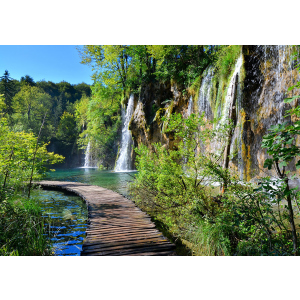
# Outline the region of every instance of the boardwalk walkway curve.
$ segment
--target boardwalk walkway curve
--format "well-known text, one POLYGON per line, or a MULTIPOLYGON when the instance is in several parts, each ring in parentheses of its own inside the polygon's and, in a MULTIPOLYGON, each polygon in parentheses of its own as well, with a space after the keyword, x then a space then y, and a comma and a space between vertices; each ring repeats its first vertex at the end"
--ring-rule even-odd
POLYGON ((40 181, 35 183, 47 189, 65 190, 76 194, 85 200, 88 208, 88 223, 86 231, 86 237, 83 243, 81 255, 88 256, 93 256, 106 255, 110 256, 121 255, 139 256, 143 255, 147 256, 158 255, 175 255, 175 245, 171 243, 156 229, 154 224, 146 213, 141 211, 132 201, 115 192, 98 186, 75 182, 51 181, 40 181))

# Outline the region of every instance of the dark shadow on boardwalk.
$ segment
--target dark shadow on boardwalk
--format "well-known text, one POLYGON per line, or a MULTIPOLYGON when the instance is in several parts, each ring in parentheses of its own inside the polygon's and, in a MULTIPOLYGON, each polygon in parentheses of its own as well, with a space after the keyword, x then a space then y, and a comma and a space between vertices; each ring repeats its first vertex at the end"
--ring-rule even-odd
POLYGON ((62 190, 76 194, 83 198, 87 204, 89 213, 88 224, 86 232, 86 238, 84 241, 81 255, 90 256, 107 255, 111 256, 120 255, 175 255, 175 245, 171 243, 158 231, 148 215, 142 211, 130 200, 113 191, 96 186, 74 182, 46 181, 36 182, 45 189, 51 189, 62 190))

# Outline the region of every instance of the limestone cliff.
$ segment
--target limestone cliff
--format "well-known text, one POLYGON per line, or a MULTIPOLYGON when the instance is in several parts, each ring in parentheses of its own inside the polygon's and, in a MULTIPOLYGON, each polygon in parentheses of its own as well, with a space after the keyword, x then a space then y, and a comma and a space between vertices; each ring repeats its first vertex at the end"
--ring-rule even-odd
MULTIPOLYGON (((220 123, 229 117, 236 126, 230 140, 228 151, 231 155, 229 166, 238 171, 242 179, 249 180, 259 175, 265 175, 263 165, 267 152, 261 148, 262 137, 266 134, 271 125, 282 122, 286 110, 291 108, 291 105, 283 103, 288 87, 299 80, 299 73, 294 67, 293 59, 291 59, 292 47, 288 46, 242 46, 240 55, 227 78, 219 78, 214 70, 213 66, 209 66, 202 75, 198 89, 185 91, 174 83, 160 83, 152 84, 142 87, 140 94, 134 98, 134 112, 129 125, 133 138, 135 147, 142 143, 151 147, 152 143, 160 142, 168 147, 173 147, 173 137, 164 133, 164 124, 160 118, 176 112, 186 116, 193 112, 197 114, 204 113, 207 119, 220 118, 220 123)), ((292 105, 298 105, 295 100, 292 105)))

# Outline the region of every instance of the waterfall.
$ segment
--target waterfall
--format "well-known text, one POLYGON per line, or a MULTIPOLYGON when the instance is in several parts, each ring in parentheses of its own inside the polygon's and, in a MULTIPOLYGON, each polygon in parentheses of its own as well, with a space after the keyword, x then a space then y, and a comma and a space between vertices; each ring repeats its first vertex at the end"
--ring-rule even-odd
POLYGON ((95 167, 93 163, 92 165, 91 152, 91 144, 89 140, 85 153, 85 161, 83 169, 84 168, 92 168, 96 167, 96 165, 95 167))
POLYGON ((190 98, 191 99, 189 99, 187 111, 185 112, 184 116, 187 118, 192 114, 193 110, 193 100, 191 95, 190 98))
POLYGON ((243 62, 243 61, 242 53, 237 60, 235 65, 233 74, 232 75, 228 86, 224 104, 222 112, 222 116, 220 122, 220 124, 225 124, 226 119, 230 119, 231 115, 231 111, 234 104, 233 102, 235 97, 237 80, 240 73, 243 62))
POLYGON ((132 137, 131 132, 128 128, 134 109, 134 97, 135 96, 131 95, 128 101, 127 110, 126 108, 126 113, 125 115, 125 111, 122 107, 122 120, 123 124, 122 133, 121 147, 118 159, 117 160, 115 170, 117 172, 127 171, 132 169, 132 161, 131 157, 132 145, 132 137))
POLYGON ((211 117, 212 113, 210 104, 212 87, 213 85, 212 79, 214 74, 213 72, 213 68, 209 67, 206 72, 206 73, 203 78, 202 81, 199 93, 198 102, 198 106, 199 112, 200 114, 205 113, 204 115, 207 119, 211 117))

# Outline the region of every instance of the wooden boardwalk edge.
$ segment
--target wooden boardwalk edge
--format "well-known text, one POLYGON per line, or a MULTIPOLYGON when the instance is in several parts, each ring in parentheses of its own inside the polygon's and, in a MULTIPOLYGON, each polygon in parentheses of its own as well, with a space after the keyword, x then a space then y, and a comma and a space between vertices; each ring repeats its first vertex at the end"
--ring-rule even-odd
POLYGON ((45 189, 54 190, 61 190, 73 193, 81 197, 86 203, 88 211, 88 219, 86 233, 86 237, 83 243, 81 254, 83 256, 114 256, 118 255, 123 256, 175 256, 175 245, 169 242, 156 228, 150 217, 133 203, 134 202, 113 191, 97 186, 77 182, 49 181, 44 180, 34 183, 45 189))

